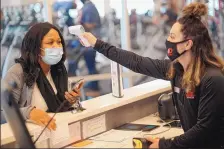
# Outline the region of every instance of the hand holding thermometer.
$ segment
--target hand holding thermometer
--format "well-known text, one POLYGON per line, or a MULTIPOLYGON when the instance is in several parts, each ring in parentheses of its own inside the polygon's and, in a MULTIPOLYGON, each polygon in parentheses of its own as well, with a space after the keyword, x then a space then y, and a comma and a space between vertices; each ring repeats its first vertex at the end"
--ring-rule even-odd
POLYGON ((84 27, 81 25, 78 25, 74 26, 70 26, 68 29, 71 35, 72 34, 78 36, 78 37, 83 43, 85 47, 90 47, 91 45, 89 43, 82 35, 85 31, 84 27))

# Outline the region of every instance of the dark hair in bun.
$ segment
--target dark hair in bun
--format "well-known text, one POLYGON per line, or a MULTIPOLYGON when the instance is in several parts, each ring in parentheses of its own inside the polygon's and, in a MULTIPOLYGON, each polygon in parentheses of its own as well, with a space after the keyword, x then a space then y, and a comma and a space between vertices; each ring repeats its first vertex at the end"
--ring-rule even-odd
POLYGON ((195 3, 192 3, 184 7, 182 11, 183 15, 184 18, 184 16, 189 17, 195 17, 199 19, 201 19, 201 17, 207 15, 208 13, 208 6, 207 8, 206 4, 198 2, 193 2, 195 3))

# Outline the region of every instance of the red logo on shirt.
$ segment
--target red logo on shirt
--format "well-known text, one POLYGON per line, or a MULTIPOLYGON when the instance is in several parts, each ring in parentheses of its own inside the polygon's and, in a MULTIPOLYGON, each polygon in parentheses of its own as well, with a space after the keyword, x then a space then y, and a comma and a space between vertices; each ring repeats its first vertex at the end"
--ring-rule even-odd
POLYGON ((173 54, 173 50, 174 49, 170 48, 168 50, 168 56, 172 56, 173 54))
POLYGON ((190 99, 194 99, 195 95, 194 97, 194 92, 188 92, 187 94, 186 92, 186 97, 190 99))

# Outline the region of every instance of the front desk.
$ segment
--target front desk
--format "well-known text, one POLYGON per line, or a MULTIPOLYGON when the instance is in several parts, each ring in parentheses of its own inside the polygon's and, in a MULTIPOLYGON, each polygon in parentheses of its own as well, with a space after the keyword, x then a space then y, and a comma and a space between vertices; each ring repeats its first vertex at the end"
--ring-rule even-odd
POLYGON ((159 118, 153 114, 148 116, 132 122, 132 123, 137 124, 155 125, 159 125, 162 127, 156 128, 156 129, 149 132, 135 131, 119 130, 113 129, 106 132, 90 138, 88 139, 92 142, 91 143, 85 146, 81 147, 77 147, 77 143, 74 145, 67 146, 66 148, 133 148, 133 144, 132 139, 135 137, 140 138, 144 138, 148 136, 162 138, 172 138, 179 135, 183 134, 183 130, 179 128, 175 128, 163 127, 162 125, 166 124, 158 122, 159 118))
MULTIPOLYGON (((57 140, 51 141, 48 139, 38 142, 36 146, 39 147, 47 147, 58 148, 65 147, 69 146, 75 142, 98 135, 105 132, 109 131, 113 131, 113 129, 122 125, 126 123, 134 122, 138 123, 149 124, 157 123, 154 117, 148 115, 150 115, 157 112, 157 100, 162 93, 166 93, 171 91, 170 82, 165 81, 161 80, 156 80, 151 82, 130 88, 124 90, 124 98, 115 98, 110 94, 102 96, 89 100, 82 102, 83 106, 86 110, 80 113, 72 112, 58 113, 55 118, 59 130, 61 130, 61 134, 66 131, 70 134, 68 139, 57 140), (64 124, 67 122, 68 128, 63 130, 64 124)), ((9 124, 2 124, 1 127, 1 147, 15 147, 15 139, 10 128, 9 124)), ((35 124, 27 123, 27 127, 32 137, 41 128, 35 124)), ((176 131, 173 129, 166 133, 172 132, 170 134, 174 135, 178 135, 184 132, 180 130, 176 131), (177 132, 177 134, 174 133, 177 132)), ((96 146, 97 143, 104 147, 103 142, 101 141, 95 141, 91 144, 96 146)), ((130 146, 131 140, 127 140, 126 146, 130 146)), ((110 148, 110 143, 104 146, 106 147, 110 148)), ((133 134, 136 135, 144 135, 142 134, 133 134)), ((165 136, 169 136, 164 134, 165 136)), ((111 147, 113 147, 112 143, 111 147)))

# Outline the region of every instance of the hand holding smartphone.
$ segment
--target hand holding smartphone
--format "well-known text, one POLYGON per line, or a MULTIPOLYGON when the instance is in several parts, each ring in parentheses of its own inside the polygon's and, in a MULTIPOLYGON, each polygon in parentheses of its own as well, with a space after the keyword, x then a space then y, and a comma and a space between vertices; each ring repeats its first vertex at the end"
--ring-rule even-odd
POLYGON ((76 106, 75 108, 78 110, 76 111, 83 111, 87 109, 83 108, 83 107, 80 100, 81 92, 81 88, 83 87, 84 83, 84 79, 81 79, 77 81, 74 86, 72 91, 73 91, 79 95, 78 97, 79 99, 78 101, 77 99, 76 106))
POLYGON ((81 91, 80 90, 84 84, 84 80, 82 79, 80 80, 76 83, 71 91, 65 92, 65 98, 72 104, 77 103, 78 100, 81 100, 79 98, 81 94, 81 91))
POLYGON ((79 79, 81 80, 78 80, 72 88, 72 92, 73 91, 77 93, 80 94, 80 91, 84 84, 84 79, 79 79))

